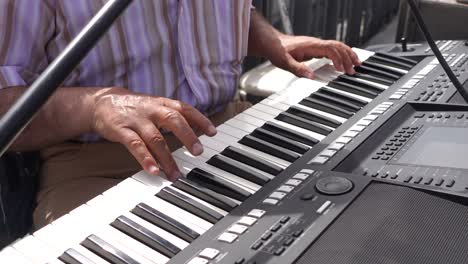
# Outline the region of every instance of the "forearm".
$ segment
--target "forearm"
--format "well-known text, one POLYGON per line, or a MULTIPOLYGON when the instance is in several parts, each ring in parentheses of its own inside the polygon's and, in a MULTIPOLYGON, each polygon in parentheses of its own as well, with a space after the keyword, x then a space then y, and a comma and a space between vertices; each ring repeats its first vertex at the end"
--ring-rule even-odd
MULTIPOLYGON (((54 94, 35 116, 33 120, 18 137, 10 148, 10 150, 19 151, 32 151, 67 140, 75 138, 84 133, 90 132, 93 113, 94 100, 98 94, 104 92, 104 89, 98 88, 66 87, 68 88, 59 88, 54 94)), ((12 87, 0 90, 0 115, 3 115, 24 91, 25 87, 12 87)))
POLYGON ((249 35, 248 55, 251 56, 268 58, 271 57, 271 53, 276 49, 281 48, 281 39, 284 35, 269 24, 269 22, 260 14, 257 11, 253 10, 251 16, 249 35))

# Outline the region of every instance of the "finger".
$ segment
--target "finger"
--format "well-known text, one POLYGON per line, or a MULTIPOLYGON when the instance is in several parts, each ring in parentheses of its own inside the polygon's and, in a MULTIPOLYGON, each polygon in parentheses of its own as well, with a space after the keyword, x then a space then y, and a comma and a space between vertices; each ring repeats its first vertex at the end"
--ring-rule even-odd
POLYGON ((162 170, 165 172, 169 180, 175 181, 182 176, 178 168, 176 163, 173 158, 170 150, 166 143, 165 138, 153 123, 149 122, 141 123, 135 129, 136 131, 143 140, 146 146, 150 150, 153 155, 158 161, 162 170))
POLYGON ((174 109, 182 114, 188 123, 193 127, 197 128, 207 135, 212 136, 216 135, 217 131, 215 127, 209 119, 192 106, 182 102, 174 100, 167 99, 164 101, 164 105, 170 108, 174 109))
POLYGON ((342 72, 344 72, 344 68, 342 62, 341 54, 333 47, 331 47, 327 49, 327 57, 332 60, 333 63, 336 70, 342 72))
POLYGON ((166 107, 160 107, 152 116, 153 120, 152 121, 160 127, 170 130, 183 144, 192 154, 196 156, 200 155, 203 151, 203 147, 200 142, 198 138, 182 114, 176 110, 166 107))
POLYGON ((129 151, 142 167, 145 171, 152 175, 158 175, 160 171, 158 167, 158 164, 146 146, 142 138, 140 138, 138 134, 133 131, 129 129, 128 130, 124 130, 120 132, 120 141, 129 151))
POLYGON ((288 56, 287 61, 287 66, 288 70, 297 76, 312 79, 314 79, 315 75, 313 70, 309 67, 303 63, 299 62, 292 57, 293 56, 288 56))
POLYGON ((353 67, 353 63, 352 60, 347 51, 347 49, 350 49, 345 45, 340 43, 337 48, 341 55, 343 65, 345 70, 347 74, 354 75, 355 73, 355 71, 353 67))
POLYGON ((348 47, 347 52, 349 55, 352 61, 355 66, 360 66, 362 63, 355 51, 350 48, 349 49, 348 47))

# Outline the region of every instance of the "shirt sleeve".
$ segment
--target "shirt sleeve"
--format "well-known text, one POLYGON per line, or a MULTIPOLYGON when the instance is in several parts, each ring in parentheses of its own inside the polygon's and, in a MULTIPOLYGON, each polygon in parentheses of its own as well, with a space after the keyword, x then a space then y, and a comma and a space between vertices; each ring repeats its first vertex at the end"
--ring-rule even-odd
POLYGON ((39 1, 23 0, 2 0, 0 3, 0 89, 7 87, 20 86, 25 86, 31 84, 46 67, 49 63, 47 57, 46 48, 48 41, 52 38, 55 29, 54 6, 54 0, 43 0, 39 1))

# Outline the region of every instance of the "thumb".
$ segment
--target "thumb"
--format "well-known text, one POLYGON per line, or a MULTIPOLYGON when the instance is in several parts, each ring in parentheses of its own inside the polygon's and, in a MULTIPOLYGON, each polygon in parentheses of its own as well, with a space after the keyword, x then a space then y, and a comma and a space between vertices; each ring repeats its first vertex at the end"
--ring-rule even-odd
POLYGON ((288 60, 288 70, 292 73, 299 77, 309 78, 310 79, 314 79, 315 77, 314 71, 306 65, 303 63, 297 61, 292 57, 291 56, 288 60))

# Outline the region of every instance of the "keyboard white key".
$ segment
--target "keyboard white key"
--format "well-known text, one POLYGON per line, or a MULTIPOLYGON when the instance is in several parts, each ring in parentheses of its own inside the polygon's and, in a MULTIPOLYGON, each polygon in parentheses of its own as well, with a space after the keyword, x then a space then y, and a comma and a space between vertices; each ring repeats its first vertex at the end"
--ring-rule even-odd
POLYGON ((224 124, 226 124, 230 126, 234 127, 247 132, 250 133, 254 131, 257 127, 255 126, 241 121, 233 118, 234 119, 231 119, 224 124))
POLYGON ((267 121, 262 120, 246 114, 242 113, 233 118, 243 122, 250 124, 258 128, 259 127, 261 127, 267 121))
POLYGON ((239 140, 243 137, 249 134, 249 132, 236 128, 227 124, 220 125, 222 126, 217 127, 218 132, 222 132, 223 133, 231 136, 237 138, 237 140, 239 140))
POLYGON ((303 134, 320 141, 324 139, 325 137, 324 135, 308 130, 298 127, 282 121, 278 120, 273 120, 272 122, 284 127, 291 129, 299 133, 303 134))
POLYGON ((292 163, 260 151, 250 147, 238 143, 231 145, 233 146, 248 152, 261 158, 277 165, 283 168, 289 167, 292 163))
POLYGON ((248 115, 262 120, 266 122, 271 120, 275 118, 275 116, 271 114, 264 112, 258 110, 254 108, 250 108, 243 112, 244 113, 248 115))
POLYGON ((12 245, 12 247, 29 259, 34 263, 45 263, 52 260, 57 257, 61 253, 57 249, 49 246, 45 244, 34 236, 30 235, 17 242, 12 245))
POLYGON ((254 109, 268 114, 274 117, 278 116, 281 113, 287 110, 288 110, 289 106, 288 105, 277 103, 279 104, 268 105, 268 100, 270 99, 266 99, 257 104, 252 107, 254 109), (281 110, 280 108, 281 106, 281 110))
POLYGON ((33 264, 33 262, 26 257, 21 253, 12 247, 7 247, 0 251, 0 258, 2 261, 2 263, 27 264, 33 264))

